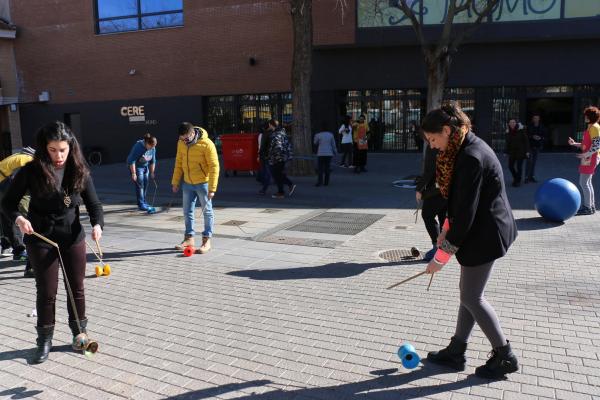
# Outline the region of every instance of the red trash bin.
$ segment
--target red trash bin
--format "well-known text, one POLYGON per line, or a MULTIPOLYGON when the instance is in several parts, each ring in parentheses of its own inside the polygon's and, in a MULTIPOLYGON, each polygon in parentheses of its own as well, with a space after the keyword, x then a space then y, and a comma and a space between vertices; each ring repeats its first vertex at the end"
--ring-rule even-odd
POLYGON ((259 171, 258 152, 258 133, 243 133, 241 134, 225 134, 220 136, 221 145, 223 160, 223 169, 226 171, 259 171))

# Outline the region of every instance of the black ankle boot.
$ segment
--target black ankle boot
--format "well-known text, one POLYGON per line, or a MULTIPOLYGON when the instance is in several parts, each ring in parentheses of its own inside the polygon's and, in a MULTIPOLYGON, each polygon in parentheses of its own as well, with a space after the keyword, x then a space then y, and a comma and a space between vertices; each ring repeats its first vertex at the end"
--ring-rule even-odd
POLYGON ((39 327, 36 326, 38 337, 36 341, 37 345, 36 351, 32 360, 32 363, 37 364, 45 362, 48 358, 49 353, 52 347, 52 342, 54 330, 54 324, 49 326, 39 327))
POLYGON ((507 343, 505 346, 492 349, 491 356, 485 365, 476 368, 475 374, 481 378, 496 379, 503 378, 505 374, 516 372, 519 368, 517 359, 511 348, 509 341, 507 339, 507 343))
POLYGON ((87 321, 88 323, 87 317, 86 319, 80 320, 79 322, 79 326, 78 328, 77 321, 75 320, 69 320, 69 326, 71 330, 73 338, 72 339, 72 347, 75 351, 79 351, 82 350, 80 346, 77 343, 75 339, 80 333, 86 333, 87 335, 87 321), (81 330, 81 332, 79 329, 80 326, 81 330))
POLYGON ((465 355, 467 344, 456 339, 458 338, 452 337, 449 345, 445 348, 439 351, 429 352, 427 356, 427 360, 436 364, 447 366, 458 371, 464 371, 466 362, 465 355))

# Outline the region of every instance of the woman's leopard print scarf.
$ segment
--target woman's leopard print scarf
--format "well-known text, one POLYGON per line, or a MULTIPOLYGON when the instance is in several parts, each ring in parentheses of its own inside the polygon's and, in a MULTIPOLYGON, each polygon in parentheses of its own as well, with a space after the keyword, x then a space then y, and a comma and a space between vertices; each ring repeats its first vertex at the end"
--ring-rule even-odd
POLYGON ((466 136, 467 132, 461 128, 450 134, 447 150, 438 152, 436 163, 436 182, 443 197, 447 199, 449 195, 449 191, 452 179, 454 169, 455 159, 466 136))

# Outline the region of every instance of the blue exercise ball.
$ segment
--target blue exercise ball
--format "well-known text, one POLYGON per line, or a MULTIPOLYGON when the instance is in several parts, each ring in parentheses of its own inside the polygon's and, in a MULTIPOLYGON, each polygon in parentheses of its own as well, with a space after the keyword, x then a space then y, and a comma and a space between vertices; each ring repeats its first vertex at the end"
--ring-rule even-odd
POLYGON ((537 190, 535 194, 535 208, 541 216, 548 220, 558 222, 562 222, 572 217, 579 210, 581 203, 581 196, 577 187, 568 180, 560 178, 554 178, 544 182, 537 190))

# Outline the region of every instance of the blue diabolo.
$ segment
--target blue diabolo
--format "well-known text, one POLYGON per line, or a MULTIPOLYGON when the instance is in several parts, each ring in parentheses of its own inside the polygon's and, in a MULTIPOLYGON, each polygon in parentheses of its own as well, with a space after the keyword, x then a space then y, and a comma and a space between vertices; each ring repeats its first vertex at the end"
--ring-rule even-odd
POLYGON ((554 178, 544 182, 537 190, 535 194, 535 208, 541 216, 550 221, 562 222, 572 217, 579 210, 581 203, 581 196, 579 191, 575 185, 566 179, 558 178, 554 178))
POLYGON ((398 355, 401 360, 403 367, 407 369, 412 369, 416 368, 419 364, 421 360, 415 349, 412 345, 408 343, 403 343, 398 350, 398 355))

